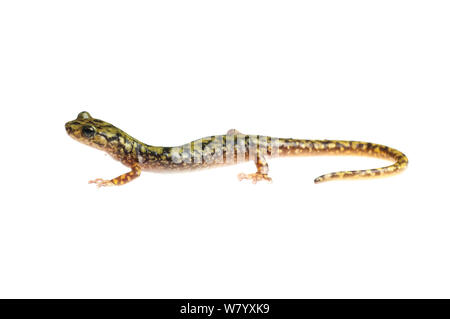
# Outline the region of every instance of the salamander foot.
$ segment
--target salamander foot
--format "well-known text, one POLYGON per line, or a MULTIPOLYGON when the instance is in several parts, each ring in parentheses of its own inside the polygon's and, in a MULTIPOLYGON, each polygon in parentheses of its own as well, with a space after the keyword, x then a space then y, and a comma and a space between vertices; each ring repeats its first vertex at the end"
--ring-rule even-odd
POLYGON ((112 186, 115 184, 113 182, 109 180, 105 180, 100 178, 98 178, 94 180, 91 180, 87 183, 92 184, 96 184, 98 188, 99 187, 112 186))
POLYGON ((238 179, 241 181, 245 179, 253 180, 252 181, 252 183, 255 184, 259 181, 264 180, 269 181, 267 182, 272 183, 272 178, 270 177, 266 174, 264 174, 256 172, 257 173, 248 174, 242 173, 238 174, 238 179))

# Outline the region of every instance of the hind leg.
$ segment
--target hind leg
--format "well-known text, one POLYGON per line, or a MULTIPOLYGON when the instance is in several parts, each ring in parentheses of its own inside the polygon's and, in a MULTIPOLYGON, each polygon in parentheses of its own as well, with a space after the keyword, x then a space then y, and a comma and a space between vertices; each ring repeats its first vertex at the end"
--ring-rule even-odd
POLYGON ((269 182, 272 182, 272 180, 268 175, 269 168, 267 162, 263 156, 259 154, 258 153, 255 162, 257 170, 257 172, 251 174, 247 174, 243 173, 238 174, 238 178, 241 182, 243 179, 247 179, 252 180, 252 181, 255 185, 258 181, 265 180, 269 182))

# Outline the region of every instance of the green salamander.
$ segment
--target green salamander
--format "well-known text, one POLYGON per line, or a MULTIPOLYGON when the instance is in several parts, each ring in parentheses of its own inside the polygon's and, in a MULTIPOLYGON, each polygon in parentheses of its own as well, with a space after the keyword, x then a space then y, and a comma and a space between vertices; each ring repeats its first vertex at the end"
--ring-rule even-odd
POLYGON ((250 179, 255 183, 261 180, 272 181, 268 174, 269 168, 266 160, 271 157, 315 155, 356 155, 376 157, 394 161, 393 165, 372 169, 334 172, 317 177, 314 183, 319 183, 331 180, 378 177, 392 175, 400 172, 406 168, 408 163, 407 157, 398 150, 379 144, 356 141, 334 140, 311 140, 287 138, 277 138, 266 136, 243 134, 233 128, 223 135, 205 137, 180 146, 172 147, 154 146, 146 144, 132 137, 120 129, 102 120, 92 118, 88 112, 81 112, 76 119, 65 124, 66 131, 72 137, 80 142, 104 151, 132 170, 110 180, 96 179, 89 182, 100 186, 123 185, 140 176, 141 171, 176 171, 235 164, 240 162, 252 160, 256 163, 256 172, 249 174, 242 173, 238 175, 239 180, 250 179))

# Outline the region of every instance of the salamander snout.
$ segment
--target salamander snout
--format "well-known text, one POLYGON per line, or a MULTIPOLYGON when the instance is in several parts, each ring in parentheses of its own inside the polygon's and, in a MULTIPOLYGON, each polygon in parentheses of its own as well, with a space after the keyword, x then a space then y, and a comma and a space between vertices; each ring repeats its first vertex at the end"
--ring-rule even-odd
POLYGON ((69 122, 65 124, 66 133, 67 132, 70 136, 71 131, 71 127, 69 123, 69 122))

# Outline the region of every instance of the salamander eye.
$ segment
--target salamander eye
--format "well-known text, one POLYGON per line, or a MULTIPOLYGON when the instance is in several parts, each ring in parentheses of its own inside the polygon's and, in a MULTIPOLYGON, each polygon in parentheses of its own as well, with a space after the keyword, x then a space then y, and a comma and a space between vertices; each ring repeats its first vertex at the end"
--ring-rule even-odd
POLYGON ((94 137, 95 132, 95 128, 91 126, 84 126, 82 129, 82 135, 88 138, 92 137, 93 135, 94 137))

